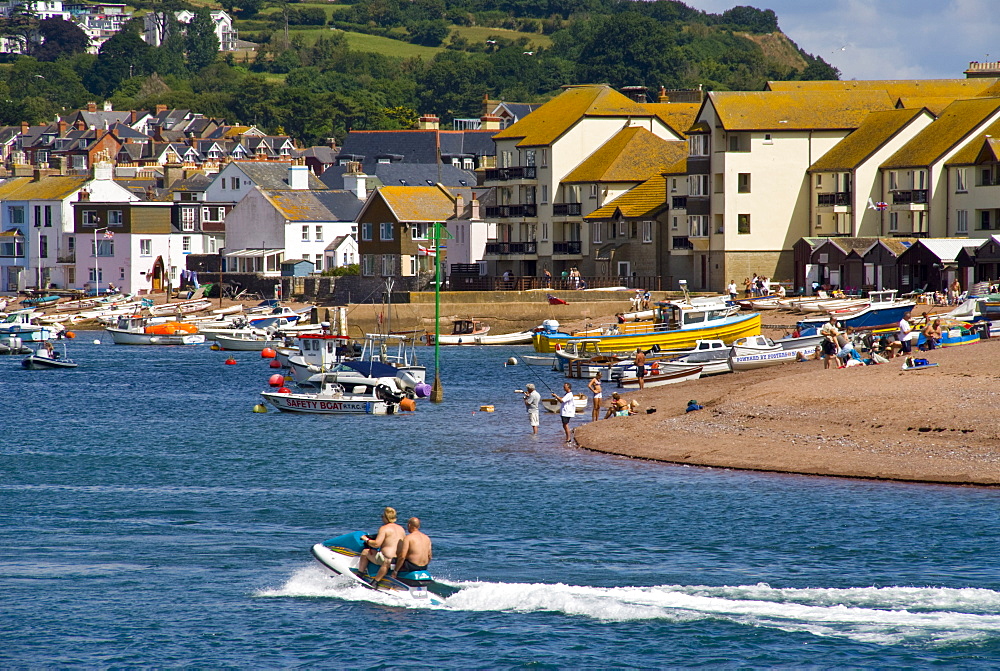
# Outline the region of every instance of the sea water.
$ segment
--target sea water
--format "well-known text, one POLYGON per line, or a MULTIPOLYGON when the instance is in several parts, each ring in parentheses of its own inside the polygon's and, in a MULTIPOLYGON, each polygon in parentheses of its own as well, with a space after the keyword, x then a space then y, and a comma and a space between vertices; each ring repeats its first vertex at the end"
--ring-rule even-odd
POLYGON ((532 438, 517 388, 534 381, 544 396, 562 384, 558 373, 503 363, 526 348, 441 348, 444 404, 420 401, 416 414, 338 417, 250 412, 272 371, 257 353, 235 352, 235 367, 207 347, 131 347, 91 344, 82 337, 69 346, 80 367, 69 371, 21 371, 18 357, 0 357, 3 434, 0 459, 0 667, 54 666, 407 667, 505 668, 721 666, 996 666, 1000 661, 1000 577, 997 572, 1000 490, 775 475, 667 465, 597 454, 564 445, 557 416, 544 415, 539 437, 532 438), (408 605, 337 578, 310 557, 311 544, 353 530, 375 531, 383 505, 421 518, 434 543, 433 574, 463 589, 440 606, 408 605))

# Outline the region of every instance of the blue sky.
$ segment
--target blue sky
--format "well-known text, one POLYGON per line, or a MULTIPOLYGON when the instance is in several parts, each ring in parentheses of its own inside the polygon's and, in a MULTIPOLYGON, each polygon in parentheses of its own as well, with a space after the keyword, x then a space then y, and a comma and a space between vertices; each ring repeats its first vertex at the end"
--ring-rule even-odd
POLYGON ((1000 61, 1000 5, 994 0, 828 0, 819 3, 812 0, 745 0, 738 2, 719 0, 683 0, 688 6, 718 14, 736 5, 747 5, 775 11, 781 29, 805 51, 821 57, 840 70, 842 79, 916 79, 961 78, 970 61, 1000 61))

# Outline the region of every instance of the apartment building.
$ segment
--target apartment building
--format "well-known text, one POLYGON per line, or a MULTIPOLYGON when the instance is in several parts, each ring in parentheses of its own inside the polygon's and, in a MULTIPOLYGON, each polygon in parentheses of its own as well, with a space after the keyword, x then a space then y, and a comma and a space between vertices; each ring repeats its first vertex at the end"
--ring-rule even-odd
POLYGON ((1000 228, 1000 122, 994 122, 962 147, 946 164, 947 175, 947 190, 949 201, 946 226, 947 235, 966 236, 973 238, 986 238, 994 235, 1000 228))

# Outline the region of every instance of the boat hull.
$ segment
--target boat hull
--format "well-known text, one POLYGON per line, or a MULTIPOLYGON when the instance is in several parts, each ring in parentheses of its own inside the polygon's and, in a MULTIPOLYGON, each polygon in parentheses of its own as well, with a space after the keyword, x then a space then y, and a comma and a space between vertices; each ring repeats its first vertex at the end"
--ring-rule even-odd
MULTIPOLYGON (((561 403, 558 399, 552 398, 544 398, 540 400, 542 406, 547 412, 554 413, 559 413, 561 409, 561 403)), ((579 413, 586 409, 588 401, 587 397, 582 394, 575 394, 575 408, 577 413, 579 413)))
POLYGON ((22 367, 29 370, 66 369, 71 368, 75 368, 79 365, 70 359, 55 359, 33 355, 21 360, 22 367))
POLYGON ((221 349, 235 351, 263 351, 266 347, 275 348, 284 344, 284 340, 268 339, 255 339, 232 337, 217 334, 215 340, 221 349))
MULTIPOLYGON (((643 387, 653 387, 684 382, 697 379, 702 375, 703 366, 698 364, 689 369, 673 370, 657 375, 647 375, 643 380, 643 387)), ((640 388, 639 383, 639 378, 635 377, 623 377, 618 382, 619 387, 626 390, 636 390, 640 388)))
MULTIPOLYGON (((703 327, 669 331, 650 331, 642 333, 615 335, 591 336, 600 340, 599 345, 600 350, 606 352, 619 352, 639 349, 650 350, 654 345, 664 349, 694 349, 698 340, 709 339, 721 339, 728 344, 739 338, 759 334, 761 330, 761 318, 759 313, 732 318, 721 324, 703 327)), ((541 353, 551 353, 556 351, 556 345, 560 345, 571 337, 558 334, 537 333, 533 340, 535 351, 541 353)))
POLYGON ((205 336, 201 334, 165 335, 160 335, 131 332, 126 330, 111 328, 105 329, 110 333, 115 344, 128 345, 150 346, 155 345, 192 345, 205 343, 205 336))
POLYGON ((315 394, 293 394, 273 392, 262 392, 261 396, 280 411, 310 414, 340 415, 349 414, 364 414, 379 415, 394 414, 396 407, 381 400, 360 400, 338 399, 331 397, 325 397, 315 394))

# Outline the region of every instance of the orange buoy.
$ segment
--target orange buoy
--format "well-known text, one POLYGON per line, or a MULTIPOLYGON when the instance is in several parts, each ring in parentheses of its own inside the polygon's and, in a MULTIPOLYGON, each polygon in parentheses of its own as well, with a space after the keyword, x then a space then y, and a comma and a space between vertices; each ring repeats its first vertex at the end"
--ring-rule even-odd
POLYGON ((281 368, 281 364, 278 360, 274 359, 269 362, 269 367, 274 368, 281 368))
POLYGON ((275 374, 269 377, 268 384, 272 387, 283 387, 284 383, 284 376, 280 374, 275 374))
POLYGON ((70 331, 66 331, 64 335, 66 338, 71 339, 75 338, 76 336, 75 332, 70 331))
POLYGON ((280 393, 289 394, 292 392, 287 388, 283 386, 278 389, 277 388, 277 393, 280 393))
POLYGON ((225 365, 235 365, 237 364, 237 360, 231 355, 225 360, 225 365))
POLYGON ((408 411, 412 412, 416 410, 416 404, 414 399, 408 398, 403 398, 399 404, 400 409, 404 411, 408 411))
POLYGON ((261 352, 261 357, 264 358, 272 359, 276 357, 276 353, 274 349, 269 347, 265 347, 261 352))

